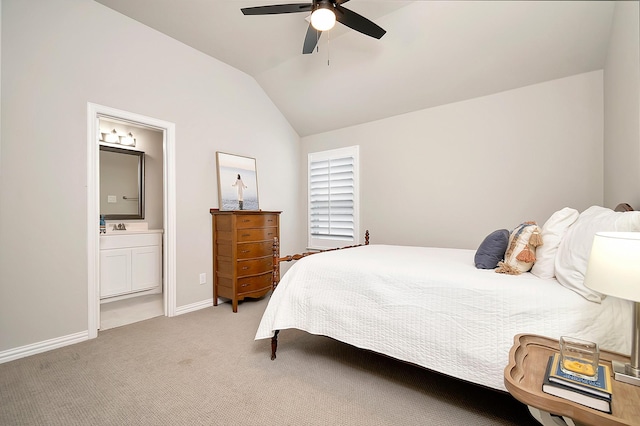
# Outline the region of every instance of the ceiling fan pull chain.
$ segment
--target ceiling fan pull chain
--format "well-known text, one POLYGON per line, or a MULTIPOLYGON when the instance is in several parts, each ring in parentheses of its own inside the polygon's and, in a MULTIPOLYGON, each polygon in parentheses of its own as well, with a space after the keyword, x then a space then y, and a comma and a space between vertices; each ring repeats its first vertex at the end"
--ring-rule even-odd
POLYGON ((330 64, 330 31, 327 31, 327 66, 331 65, 330 64))

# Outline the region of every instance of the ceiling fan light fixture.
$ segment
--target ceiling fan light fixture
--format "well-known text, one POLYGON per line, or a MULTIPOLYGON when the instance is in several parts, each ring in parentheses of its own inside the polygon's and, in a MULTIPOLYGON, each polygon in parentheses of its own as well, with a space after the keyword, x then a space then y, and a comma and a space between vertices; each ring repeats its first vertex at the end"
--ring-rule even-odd
POLYGON ((335 14, 330 3, 322 3, 312 12, 311 17, 311 23, 314 28, 319 31, 326 31, 331 29, 335 26, 336 18, 335 14))

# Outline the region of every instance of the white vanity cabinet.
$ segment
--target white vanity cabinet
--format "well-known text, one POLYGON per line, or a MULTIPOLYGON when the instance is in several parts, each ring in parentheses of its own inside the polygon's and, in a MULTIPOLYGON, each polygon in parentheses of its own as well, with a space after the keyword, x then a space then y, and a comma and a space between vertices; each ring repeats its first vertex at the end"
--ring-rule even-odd
POLYGON ((131 294, 139 292, 153 293, 162 291, 162 230, 150 230, 143 232, 128 232, 120 234, 114 233, 100 236, 100 295, 101 299, 131 294))

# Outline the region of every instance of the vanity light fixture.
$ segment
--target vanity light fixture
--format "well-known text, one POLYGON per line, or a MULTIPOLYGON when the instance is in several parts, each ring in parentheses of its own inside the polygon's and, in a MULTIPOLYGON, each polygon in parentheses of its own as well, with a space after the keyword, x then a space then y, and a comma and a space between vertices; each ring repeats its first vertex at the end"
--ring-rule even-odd
POLYGON ((136 145, 136 141, 131 132, 130 131, 127 135, 123 136, 120 137, 120 144, 127 146, 134 146, 136 145))
POLYGON ((102 141, 109 143, 119 143, 119 137, 116 130, 114 128, 111 132, 107 133, 101 133, 102 139, 102 141))

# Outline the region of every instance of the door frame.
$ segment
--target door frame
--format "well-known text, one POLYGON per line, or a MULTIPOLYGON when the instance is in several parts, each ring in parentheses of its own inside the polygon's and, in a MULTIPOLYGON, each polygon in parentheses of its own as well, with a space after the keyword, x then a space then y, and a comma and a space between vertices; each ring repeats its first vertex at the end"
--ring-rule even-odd
POLYGON ((163 132, 163 256, 163 299, 165 316, 174 317, 176 313, 176 189, 175 168, 175 124, 150 117, 89 102, 87 106, 87 245, 88 271, 88 338, 96 338, 100 324, 100 245, 99 232, 100 198, 99 157, 99 118, 105 118, 131 122, 133 124, 149 127, 163 132))

